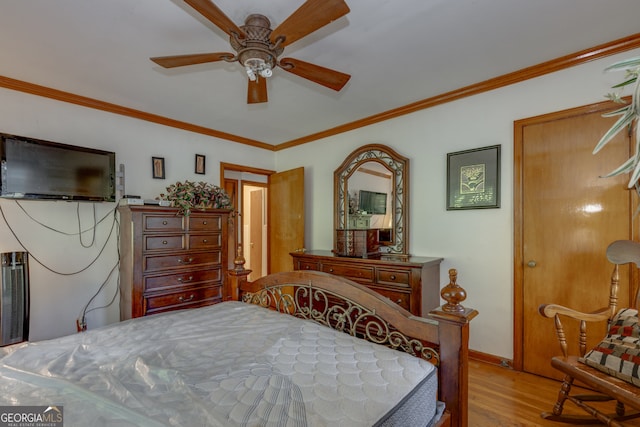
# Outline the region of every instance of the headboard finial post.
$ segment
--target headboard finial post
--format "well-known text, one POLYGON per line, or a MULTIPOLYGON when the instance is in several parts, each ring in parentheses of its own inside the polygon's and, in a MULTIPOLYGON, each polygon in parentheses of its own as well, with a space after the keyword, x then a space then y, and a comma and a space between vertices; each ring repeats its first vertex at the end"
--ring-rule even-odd
POLYGON ((244 265, 246 261, 243 255, 242 246, 238 244, 236 258, 233 260, 234 268, 227 271, 227 280, 224 281, 223 288, 223 301, 232 300, 236 301, 240 299, 240 288, 248 282, 248 276, 251 272, 251 270, 245 269, 244 265))
POLYGON ((464 312, 465 308, 459 303, 466 299, 466 291, 462 287, 457 284, 457 269, 450 269, 449 272, 450 283, 441 290, 441 296, 447 303, 442 306, 442 310, 446 312, 464 312))
POLYGON ((242 246, 238 244, 236 253, 236 257, 234 260, 234 270, 237 271, 243 271, 244 269, 244 264, 246 263, 246 259, 244 258, 242 246))

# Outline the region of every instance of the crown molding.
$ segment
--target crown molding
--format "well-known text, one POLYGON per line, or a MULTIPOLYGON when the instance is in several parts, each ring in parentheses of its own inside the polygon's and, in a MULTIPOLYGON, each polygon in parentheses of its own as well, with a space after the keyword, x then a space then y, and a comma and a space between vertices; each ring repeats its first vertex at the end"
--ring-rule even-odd
POLYGON ((81 106, 108 112, 150 122, 214 137, 269 150, 274 150, 274 146, 263 142, 227 133, 213 129, 184 122, 99 100, 19 80, 3 76, 0 76, 0 87, 14 90, 81 106))
POLYGON ((274 150, 278 151, 300 145, 388 120, 453 101, 510 85, 547 74, 555 72, 595 60, 640 47, 640 32, 633 35, 587 49, 487 80, 419 101, 329 129, 279 144, 274 150))
POLYGON ((432 97, 319 132, 278 144, 274 145, 205 127, 169 118, 79 95, 3 76, 0 76, 0 87, 18 91, 108 112, 218 138, 271 151, 279 151, 392 119, 418 111, 520 82, 640 47, 640 32, 636 34, 532 66, 432 97))

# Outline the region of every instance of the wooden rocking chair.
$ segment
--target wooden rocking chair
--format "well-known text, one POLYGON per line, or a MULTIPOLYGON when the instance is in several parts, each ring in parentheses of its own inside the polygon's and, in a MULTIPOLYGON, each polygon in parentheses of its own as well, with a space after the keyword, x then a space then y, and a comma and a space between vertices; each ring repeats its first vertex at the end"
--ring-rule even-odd
MULTIPOLYGON (((634 263, 640 267, 640 244, 626 240, 618 240, 609 245, 606 252, 608 260, 614 264, 610 287, 609 306, 593 313, 583 313, 559 305, 549 304, 541 305, 539 311, 542 316, 554 319, 557 336, 563 355, 552 358, 551 365, 565 374, 557 400, 551 412, 541 413, 542 418, 572 424, 595 424, 602 423, 609 426, 624 426, 620 422, 640 417, 640 387, 629 382, 634 380, 622 380, 617 373, 606 372, 609 368, 598 366, 598 369, 585 363, 586 344, 587 340, 586 323, 608 320, 610 325, 618 321, 617 308, 618 299, 619 265, 634 263), (578 342, 580 356, 569 355, 566 336, 561 320, 561 316, 579 322, 579 332, 578 342), (606 413, 585 402, 601 402, 603 401, 616 401, 615 413, 606 413), (597 393, 587 395, 570 395, 574 381, 579 381, 597 393), (563 414, 564 404, 568 399, 580 408, 586 411, 589 415, 579 415, 563 414)), ((633 311, 628 310, 631 314, 631 320, 636 322, 630 328, 637 328, 637 312, 633 318, 633 311)), ((638 294, 636 294, 633 308, 638 308, 638 294)), ((594 354, 596 360, 601 353, 594 354)), ((614 330, 612 325, 610 333, 614 330)), ((606 354, 602 359, 607 359, 606 354)))

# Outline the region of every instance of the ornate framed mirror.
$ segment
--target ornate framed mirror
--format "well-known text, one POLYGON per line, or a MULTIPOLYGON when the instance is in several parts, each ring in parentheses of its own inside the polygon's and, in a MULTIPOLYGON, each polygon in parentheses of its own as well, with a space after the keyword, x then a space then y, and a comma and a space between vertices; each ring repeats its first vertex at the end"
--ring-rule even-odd
MULTIPOLYGON (((364 232, 364 239, 374 238, 380 247, 379 254, 391 254, 408 255, 409 239, 409 159, 400 155, 388 146, 377 144, 370 144, 361 147, 352 152, 334 172, 334 250, 340 254, 341 243, 338 238, 350 230, 369 230, 364 232)), ((364 254, 354 256, 367 257, 366 250, 364 254)))

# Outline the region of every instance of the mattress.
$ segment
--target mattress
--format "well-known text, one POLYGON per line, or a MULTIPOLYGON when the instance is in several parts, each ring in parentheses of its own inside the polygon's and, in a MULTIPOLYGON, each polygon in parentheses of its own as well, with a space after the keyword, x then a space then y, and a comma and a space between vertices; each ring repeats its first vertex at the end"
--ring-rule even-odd
POLYGON ((54 340, 31 343, 4 350, 6 354, 0 358, 0 405, 39 405, 63 407, 65 426, 319 426, 428 425, 436 413, 437 368, 426 361, 334 331, 324 326, 277 313, 254 305, 237 302, 226 302, 212 306, 149 316, 54 340))

